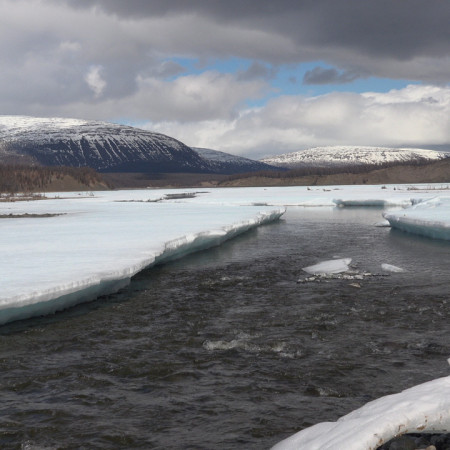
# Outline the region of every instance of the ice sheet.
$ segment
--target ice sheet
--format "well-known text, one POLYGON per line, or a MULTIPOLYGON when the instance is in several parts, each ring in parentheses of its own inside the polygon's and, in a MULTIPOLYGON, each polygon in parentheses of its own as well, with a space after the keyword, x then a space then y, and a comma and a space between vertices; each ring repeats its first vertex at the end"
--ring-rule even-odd
POLYGON ((297 433, 275 445, 273 450, 365 450, 373 450, 392 438, 406 433, 429 432, 450 432, 450 377, 444 377, 414 387, 399 393, 380 398, 369 403, 334 422, 328 422, 320 423, 297 433))
MULTIPOLYGON (((449 186, 440 184, 430 185, 388 185, 316 186, 262 187, 234 188, 201 188, 179 189, 152 189, 134 190, 132 196, 133 200, 147 201, 161 199, 167 194, 186 193, 196 194, 193 198, 185 199, 165 200, 171 202, 221 205, 225 204, 244 205, 297 206, 334 207, 339 203, 352 204, 356 206, 363 206, 374 205, 390 207, 395 206, 399 208, 413 204, 439 196, 450 195, 449 186)), ((106 201, 113 200, 127 201, 130 197, 130 191, 116 191, 112 192, 95 193, 95 197, 99 195, 106 201)), ((90 196, 89 192, 70 194, 75 197, 90 196)), ((68 193, 55 193, 60 197, 67 197, 68 193)))
POLYGON ((383 215, 389 222, 392 227, 408 232, 438 239, 450 240, 450 197, 446 197, 442 196, 433 198, 422 202, 416 202, 409 208, 400 211, 383 213, 383 215))
POLYGON ((395 206, 406 207, 412 205, 411 199, 399 197, 387 198, 377 198, 349 198, 345 199, 339 198, 333 199, 333 202, 339 207, 382 207, 395 206))
MULTIPOLYGON (((49 200, 25 202, 0 203, 0 215, 37 214, 63 214, 52 217, 0 219, 0 323, 54 311, 120 288, 138 271, 159 261, 219 243, 247 229, 278 218, 283 209, 272 207, 285 205, 334 207, 340 202, 362 206, 377 202, 381 205, 414 205, 408 209, 385 213, 385 217, 393 227, 434 237, 450 239, 450 197, 446 197, 448 187, 437 185, 389 185, 385 186, 360 186, 205 189, 119 191, 115 192, 56 194, 49 200), (166 194, 193 193, 193 198, 165 199, 166 194)), ((280 443, 276 449, 369 449, 405 431, 449 430, 450 392, 450 378, 446 377, 370 403, 336 422, 318 424, 280 443)))
MULTIPOLYGON (((61 214, 53 217, 17 218, 0 219, 0 244, 1 248, 0 271, 1 294, 0 299, 0 324, 18 318, 45 312, 38 306, 47 301, 48 312, 97 296, 102 293, 116 290, 138 271, 164 257, 174 256, 219 243, 245 229, 273 219, 280 211, 272 206, 320 206, 333 207, 340 202, 364 205, 374 201, 391 205, 413 204, 413 208, 386 216, 390 223, 401 224, 399 217, 412 217, 411 211, 416 211, 420 219, 420 228, 424 228, 424 218, 439 210, 439 217, 445 216, 445 223, 439 230, 439 238, 450 221, 448 200, 430 200, 434 196, 448 192, 448 185, 402 185, 370 186, 362 186, 243 188, 190 189, 176 190, 151 190, 62 193, 49 195, 52 199, 41 201, 0 203, 0 215, 38 214, 61 214), (191 198, 182 195, 175 199, 172 195, 189 193, 191 198), (27 314, 17 309, 26 307, 27 314), (58 304, 53 304, 56 298, 60 299, 58 304)), ((412 225, 419 226, 416 218, 412 225)))
POLYGON ((233 205, 203 205, 183 203, 163 203, 143 202, 134 191, 125 193, 101 194, 97 197, 58 199, 28 202, 0 203, 0 214, 61 214, 53 217, 0 218, 0 246, 1 250, 0 269, 0 323, 53 312, 116 290, 126 284, 132 276, 147 266, 215 245, 258 225, 275 220, 284 212, 284 208, 264 207, 241 207, 233 205), (116 201, 125 199, 138 201, 116 201))
MULTIPOLYGON (((338 205, 345 206, 357 206, 361 207, 374 206, 399 209, 421 201, 429 199, 437 195, 445 195, 450 193, 448 185, 378 185, 374 186, 364 185, 356 185, 354 186, 305 186, 271 187, 225 188, 190 189, 185 192, 199 192, 196 197, 186 200, 192 203, 213 204, 266 205, 280 206, 333 207, 338 205)), ((185 201, 180 198, 180 202, 185 201)))

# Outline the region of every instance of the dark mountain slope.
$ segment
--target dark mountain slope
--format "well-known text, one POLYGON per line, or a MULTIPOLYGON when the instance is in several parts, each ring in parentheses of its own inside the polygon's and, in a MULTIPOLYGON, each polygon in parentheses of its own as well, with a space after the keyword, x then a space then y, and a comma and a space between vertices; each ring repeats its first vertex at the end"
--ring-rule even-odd
POLYGON ((189 173, 230 174, 275 169, 268 164, 207 149, 192 149, 176 139, 162 134, 127 126, 103 122, 56 118, 40 118, 21 116, 0 116, 0 164, 30 164, 46 166, 89 167, 101 172, 156 173, 189 173))
POLYGON ((99 171, 108 172, 188 172, 211 173, 215 170, 192 149, 176 139, 161 134, 126 126, 102 122, 54 118, 39 118, 19 116, 0 116, 0 161, 14 159, 18 161, 22 158, 46 166, 61 166, 78 167, 87 166, 99 171))
POLYGON ((243 173, 268 170, 280 170, 280 168, 265 163, 219 151, 205 148, 191 147, 195 151, 213 167, 217 173, 231 174, 236 173, 243 173))

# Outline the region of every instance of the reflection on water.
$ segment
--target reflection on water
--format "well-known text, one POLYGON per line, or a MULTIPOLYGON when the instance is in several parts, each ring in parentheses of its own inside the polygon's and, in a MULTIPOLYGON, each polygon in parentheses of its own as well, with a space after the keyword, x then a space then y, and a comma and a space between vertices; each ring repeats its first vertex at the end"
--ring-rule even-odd
POLYGON ((376 397, 398 391, 433 378, 448 375, 448 270, 449 244, 373 226, 382 219, 380 209, 290 208, 282 221, 249 232, 224 245, 139 274, 127 288, 116 294, 51 317, 12 324, 0 329, 2 417, 0 444, 2 448, 135 448, 265 448, 304 427, 326 420, 334 420, 376 397), (382 275, 382 262, 405 268, 406 272, 365 278, 357 288, 344 279, 298 284, 303 267, 334 257, 350 257, 356 269, 382 275))

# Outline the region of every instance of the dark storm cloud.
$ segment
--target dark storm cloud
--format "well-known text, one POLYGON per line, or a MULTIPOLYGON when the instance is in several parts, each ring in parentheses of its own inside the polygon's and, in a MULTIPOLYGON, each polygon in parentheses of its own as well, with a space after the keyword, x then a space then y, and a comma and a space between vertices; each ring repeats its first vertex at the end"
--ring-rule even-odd
POLYGON ((443 0, 410 0, 404 1, 382 0, 305 0, 301 1, 279 0, 261 0, 257 2, 243 2, 239 0, 230 0, 226 2, 219 0, 151 0, 66 0, 70 5, 77 8, 95 6, 109 13, 122 17, 134 18, 191 14, 210 19, 220 23, 227 22, 239 26, 261 30, 265 30, 285 36, 301 47, 305 46, 339 48, 349 49, 358 53, 404 60, 422 55, 431 56, 450 55, 450 2, 443 0))
POLYGON ((303 78, 303 84, 310 85, 342 84, 350 83, 359 78, 361 78, 361 75, 355 72, 350 71, 340 72, 333 68, 328 69, 318 66, 313 69, 306 72, 303 78))

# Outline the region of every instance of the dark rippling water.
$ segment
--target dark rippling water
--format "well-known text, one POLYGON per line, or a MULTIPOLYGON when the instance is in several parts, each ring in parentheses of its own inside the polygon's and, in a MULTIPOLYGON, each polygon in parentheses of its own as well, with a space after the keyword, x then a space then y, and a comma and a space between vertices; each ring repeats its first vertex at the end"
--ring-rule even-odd
POLYGON ((31 449, 68 448, 265 449, 298 430, 321 421, 334 420, 370 400, 448 374, 449 343, 448 320, 450 244, 372 226, 382 218, 379 209, 313 209, 291 208, 282 221, 259 228, 217 248, 140 273, 124 291, 50 317, 14 323, 0 328, 0 364, 1 400, 0 447, 31 449), (301 268, 336 256, 352 258, 356 267, 379 275, 381 262, 407 268, 406 272, 364 279, 359 289, 346 280, 298 284, 297 279, 304 277, 301 268))

